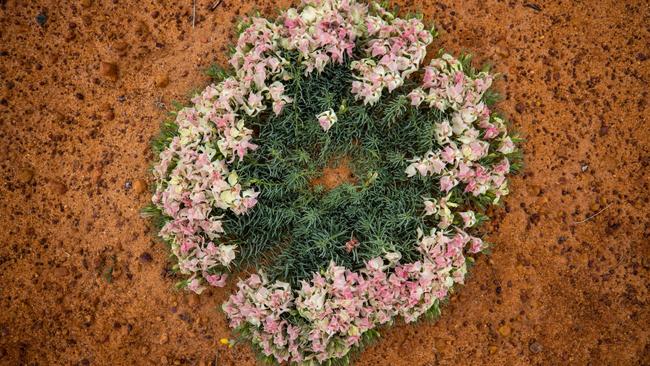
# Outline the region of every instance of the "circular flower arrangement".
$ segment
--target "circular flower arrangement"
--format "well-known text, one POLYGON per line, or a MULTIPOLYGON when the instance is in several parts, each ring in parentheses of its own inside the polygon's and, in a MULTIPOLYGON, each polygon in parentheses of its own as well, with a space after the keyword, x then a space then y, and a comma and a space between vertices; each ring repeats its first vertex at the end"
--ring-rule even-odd
POLYGON ((160 225, 160 237, 169 244, 177 272, 187 277, 178 285, 200 294, 207 286, 225 286, 228 273, 239 267, 257 265, 257 272, 238 282, 238 290, 222 305, 232 327, 269 361, 305 365, 349 362, 350 352, 378 334, 376 329, 400 316, 409 323, 425 315, 438 315, 440 304, 458 283, 463 282, 474 255, 488 248, 475 229, 486 217, 482 212, 508 193, 506 175, 517 169, 519 154, 502 118, 490 109, 496 98, 490 90, 492 75, 472 68, 468 57, 456 58, 444 53, 420 70, 434 35, 418 18, 401 19, 376 4, 368 5, 349 0, 305 0, 299 9, 289 9, 273 22, 256 16, 241 24, 239 38, 230 60, 232 71, 212 69, 215 82, 192 99, 192 106, 180 109, 154 145, 159 157, 154 168, 156 186, 152 206, 145 211, 160 225))

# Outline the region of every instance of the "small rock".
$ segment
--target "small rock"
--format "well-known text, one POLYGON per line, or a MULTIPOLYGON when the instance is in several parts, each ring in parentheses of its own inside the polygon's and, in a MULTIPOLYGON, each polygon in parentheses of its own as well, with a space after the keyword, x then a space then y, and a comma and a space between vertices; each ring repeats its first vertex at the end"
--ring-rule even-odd
POLYGON ((19 183, 23 184, 27 184, 28 183, 33 179, 34 175, 34 171, 28 168, 22 168, 17 171, 16 176, 17 179, 19 183))
POLYGON ((169 341, 169 337, 168 337, 167 333, 162 333, 159 340, 159 344, 163 345, 167 343, 169 341))
POLYGON ((112 108, 108 107, 102 110, 100 115, 103 120, 107 121, 111 121, 115 118, 115 114, 112 108))
POLYGON ((163 355, 160 360, 160 364, 163 365, 167 365, 168 363, 168 359, 167 357, 163 355))
POLYGON ((600 207, 601 206, 597 203, 594 203, 590 205, 591 212, 592 211, 597 211, 600 207))
POLYGON ((198 306, 199 304, 200 306, 200 297, 196 294, 191 294, 188 299, 188 305, 193 308, 198 306))
POLYGON ((117 41, 113 46, 113 48, 118 56, 122 57, 127 55, 128 49, 128 43, 124 41, 117 41))
POLYGON ((490 354, 494 354, 496 353, 498 349, 497 346, 493 345, 489 346, 488 349, 490 354))
POLYGON ((86 26, 88 27, 92 25, 92 17, 86 14, 84 15, 82 15, 82 23, 86 26))
POLYGON ((145 36, 149 34, 149 29, 148 25, 144 22, 142 21, 138 21, 135 26, 135 33, 139 36, 145 36))
POLYGON ((152 262, 153 258, 151 254, 147 252, 143 252, 140 256, 139 258, 141 262, 146 263, 152 262))
POLYGON ((66 277, 69 273, 68 269, 64 267, 58 267, 54 269, 54 274, 58 277, 66 277))
POLYGON ((117 81, 118 77, 118 68, 116 64, 115 63, 105 62, 101 62, 99 71, 102 76, 107 79, 111 81, 117 81))
POLYGON ((52 114, 53 120, 58 123, 60 123, 64 121, 65 119, 65 115, 57 111, 54 111, 52 114))
POLYGON ((587 164, 582 164, 581 166, 581 170, 582 172, 586 172, 589 168, 589 165, 587 164))
POLYGON ((131 181, 126 181, 124 185, 124 187, 126 190, 130 190, 132 188, 133 184, 131 181))
POLYGON ((80 3, 82 7, 87 8, 91 6, 92 4, 92 0, 81 0, 80 3))
POLYGON ((538 353, 542 352, 543 348, 541 344, 535 341, 533 341, 529 346, 529 350, 534 354, 538 354, 538 353))
POLYGON ((191 324, 193 323, 193 319, 192 318, 187 312, 185 312, 181 314, 180 313, 179 318, 189 324, 191 324))
POLYGON ((495 53, 500 57, 503 58, 507 58, 510 54, 508 49, 504 47, 497 46, 495 49, 495 53))
POLYGON ((156 88, 157 87, 162 88, 166 87, 169 83, 170 82, 169 77, 167 74, 163 73, 156 76, 155 81, 156 88))
POLYGON ((517 103, 515 107, 515 109, 518 113, 522 114, 525 110, 525 105, 522 103, 517 103))
POLYGON ((39 26, 44 27, 46 23, 48 18, 46 14, 44 12, 40 12, 36 17, 36 21, 39 26))
POLYGON ((499 326, 498 332, 501 336, 506 337, 510 336, 511 332, 511 328, 507 324, 500 327, 499 326))
POLYGON ((99 183, 101 179, 103 174, 103 170, 99 167, 96 167, 91 173, 91 180, 93 184, 97 184, 99 183))
POLYGON ((600 128, 599 133, 600 136, 604 136, 607 135, 608 131, 608 126, 604 125, 603 124, 600 128))
POLYGON ((52 190, 55 194, 62 195, 66 193, 67 191, 67 187, 62 182, 56 181, 51 181, 50 184, 52 190))
POLYGON ((133 186, 134 191, 136 194, 140 194, 144 192, 147 188, 147 184, 144 180, 140 179, 137 179, 139 180, 134 181, 133 186))

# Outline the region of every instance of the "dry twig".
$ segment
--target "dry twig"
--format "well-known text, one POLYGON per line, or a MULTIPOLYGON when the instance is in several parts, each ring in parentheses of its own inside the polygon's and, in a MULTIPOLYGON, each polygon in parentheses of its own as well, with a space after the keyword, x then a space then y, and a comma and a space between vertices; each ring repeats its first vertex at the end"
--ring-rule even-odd
POLYGON ((192 20, 192 28, 196 27, 195 26, 196 12, 196 0, 193 0, 192 20))
POLYGON ((215 1, 209 8, 212 12, 213 11, 221 4, 223 0, 219 0, 215 1))
POLYGON ((590 220, 598 215, 604 211, 611 206, 611 203, 596 213, 590 216, 583 220, 576 222, 572 223, 574 224, 578 224, 583 223, 590 220))

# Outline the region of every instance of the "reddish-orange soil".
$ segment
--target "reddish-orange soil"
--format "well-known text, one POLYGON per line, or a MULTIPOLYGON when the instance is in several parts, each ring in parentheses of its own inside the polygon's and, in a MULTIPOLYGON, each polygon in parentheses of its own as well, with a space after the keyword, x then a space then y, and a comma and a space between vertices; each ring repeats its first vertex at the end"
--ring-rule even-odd
POLYGON ((343 157, 337 161, 333 161, 327 166, 323 170, 320 176, 311 180, 310 183, 313 187, 320 186, 328 190, 330 190, 342 184, 347 183, 355 184, 355 177, 350 167, 350 162, 348 158, 343 157))
MULTIPOLYGON (((272 16, 279 7, 274 1, 224 1, 214 10, 209 9, 214 0, 197 0, 194 13, 191 0, 125 0, 35 1, 0 0, 0 364, 9 365, 255 365, 255 359, 248 346, 223 347, 218 340, 230 335, 224 316, 217 308, 235 286, 210 291, 199 297, 175 290, 167 271, 167 255, 137 211, 149 201, 146 184, 151 155, 147 146, 173 100, 186 101, 189 91, 204 87, 208 81, 202 71, 215 61, 224 64, 226 45, 231 42, 237 16, 255 9, 272 16)), ((511 194, 486 229, 490 241, 497 244, 491 257, 481 257, 466 285, 451 300, 438 323, 400 324, 383 332, 383 339, 365 351, 356 365, 650 365, 649 290, 650 251, 648 83, 650 79, 650 4, 646 1, 555 1, 551 2, 422 0, 400 2, 403 12, 422 10, 427 20, 436 22, 441 33, 430 50, 471 51, 479 61, 491 60, 503 76, 496 86, 505 96, 500 106, 524 137, 525 172, 512 180, 511 194)))

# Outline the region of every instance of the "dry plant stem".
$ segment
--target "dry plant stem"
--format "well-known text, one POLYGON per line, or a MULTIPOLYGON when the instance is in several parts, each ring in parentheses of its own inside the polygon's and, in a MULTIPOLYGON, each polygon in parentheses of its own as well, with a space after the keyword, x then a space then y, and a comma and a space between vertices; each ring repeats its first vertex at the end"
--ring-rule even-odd
POLYGON ((196 0, 193 0, 192 20, 192 28, 196 27, 195 26, 196 12, 196 0))
POLYGON ((212 11, 216 9, 222 2, 224 0, 219 0, 215 1, 210 7, 211 12, 212 11))
POLYGON ((572 223, 575 224, 580 224, 588 221, 599 215, 599 214, 603 212, 611 206, 611 203, 596 213, 583 220, 576 222, 572 223))

